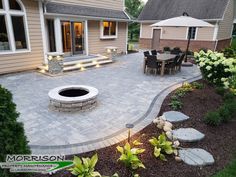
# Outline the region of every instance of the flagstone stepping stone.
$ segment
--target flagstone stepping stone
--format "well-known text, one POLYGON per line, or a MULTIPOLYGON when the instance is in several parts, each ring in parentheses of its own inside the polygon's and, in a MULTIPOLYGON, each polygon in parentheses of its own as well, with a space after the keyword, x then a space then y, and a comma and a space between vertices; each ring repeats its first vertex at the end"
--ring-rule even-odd
POLYGON ((168 111, 170 112, 165 112, 163 115, 166 120, 172 123, 185 121, 185 120, 189 119, 189 116, 186 115, 180 112, 174 111, 168 111))
POLYGON ((189 165, 196 166, 202 166, 211 165, 215 162, 213 156, 208 152, 203 149, 195 148, 194 149, 188 148, 189 149, 185 149, 179 150, 179 155, 183 162, 189 165))
POLYGON ((179 128, 181 129, 173 130, 172 132, 174 137, 178 139, 179 141, 184 142, 194 142, 202 140, 205 136, 204 134, 195 129, 191 128, 179 128))

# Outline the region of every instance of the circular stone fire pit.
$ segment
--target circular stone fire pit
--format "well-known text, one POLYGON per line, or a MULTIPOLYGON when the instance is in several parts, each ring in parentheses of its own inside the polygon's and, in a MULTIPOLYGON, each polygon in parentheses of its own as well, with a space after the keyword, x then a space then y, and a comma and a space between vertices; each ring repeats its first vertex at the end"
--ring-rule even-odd
POLYGON ((70 86, 66 86, 58 87, 49 91, 48 95, 50 99, 50 106, 56 109, 57 110, 65 112, 70 112, 90 109, 96 106, 96 99, 98 94, 98 90, 96 88, 88 86, 80 85, 68 85, 70 86))

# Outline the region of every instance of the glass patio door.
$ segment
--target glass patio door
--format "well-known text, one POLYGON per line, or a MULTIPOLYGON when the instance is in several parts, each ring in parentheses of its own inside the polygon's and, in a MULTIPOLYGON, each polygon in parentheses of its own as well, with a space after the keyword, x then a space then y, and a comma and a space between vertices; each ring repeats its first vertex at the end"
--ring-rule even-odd
POLYGON ((84 52, 84 27, 82 22, 78 22, 62 21, 61 24, 62 38, 63 48, 63 52, 65 55, 66 56, 70 56, 78 54, 83 54, 84 52))
POLYGON ((72 40, 71 29, 71 22, 67 21, 62 21, 61 23, 62 39, 63 48, 63 52, 65 55, 66 56, 71 56, 72 54, 72 42, 71 38, 72 40))
POLYGON ((76 54, 83 54, 84 48, 83 43, 84 45, 84 32, 83 23, 81 22, 72 22, 72 38, 73 48, 73 52, 74 56, 76 54))

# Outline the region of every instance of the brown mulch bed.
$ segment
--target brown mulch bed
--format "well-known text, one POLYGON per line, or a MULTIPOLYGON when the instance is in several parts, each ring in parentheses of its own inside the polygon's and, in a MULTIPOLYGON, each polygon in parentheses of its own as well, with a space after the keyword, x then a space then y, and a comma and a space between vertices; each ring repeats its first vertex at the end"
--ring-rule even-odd
MULTIPOLYGON (((201 167, 195 167, 189 166, 181 162, 177 162, 174 160, 174 156, 169 156, 167 162, 160 161, 153 156, 153 147, 147 142, 151 137, 160 135, 161 131, 157 129, 155 125, 151 124, 133 137, 132 138, 133 140, 139 138, 144 144, 141 146, 147 150, 141 155, 141 159, 147 168, 138 171, 141 177, 209 177, 218 171, 222 169, 235 157, 234 153, 236 153, 236 122, 235 120, 217 127, 213 127, 206 125, 203 121, 204 116, 208 111, 217 109, 223 102, 222 97, 216 93, 214 88, 203 81, 199 81, 204 84, 204 89, 200 90, 195 90, 189 93, 182 99, 183 105, 182 112, 191 117, 191 119, 182 123, 174 124, 174 128, 193 127, 206 135, 202 141, 195 143, 181 143, 181 147, 202 148, 213 154, 216 161, 214 165, 200 168, 201 167)), ((117 161, 119 154, 116 150, 116 145, 96 151, 98 152, 99 160, 95 169, 104 175, 111 175, 116 172, 122 177, 128 177, 128 173, 125 167, 117 161)), ((172 109, 168 105, 173 94, 172 92, 165 100, 161 108, 160 115, 164 112, 172 109)), ((62 171, 51 176, 55 177, 68 177, 73 176, 67 171, 62 171)), ((78 156, 83 157, 92 156, 95 152, 91 152, 87 153, 81 154, 78 156)), ((48 176, 37 174, 33 176, 39 177, 48 176)), ((124 142, 118 144, 123 146, 124 142)), ((71 155, 68 159, 72 159, 71 155)))

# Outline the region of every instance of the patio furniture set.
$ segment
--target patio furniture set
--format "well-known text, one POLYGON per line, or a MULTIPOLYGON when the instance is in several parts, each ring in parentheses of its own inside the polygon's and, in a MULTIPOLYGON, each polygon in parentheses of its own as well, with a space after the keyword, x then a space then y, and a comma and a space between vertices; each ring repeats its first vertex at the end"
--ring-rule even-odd
POLYGON ((159 72, 161 76, 164 76, 166 70, 170 74, 178 72, 176 71, 181 71, 181 69, 182 63, 185 57, 185 53, 183 53, 180 51, 178 51, 174 50, 169 53, 163 53, 160 51, 152 50, 150 54, 150 51, 145 51, 144 54, 144 61, 143 70, 145 74, 150 74, 152 73, 156 75, 159 72))

